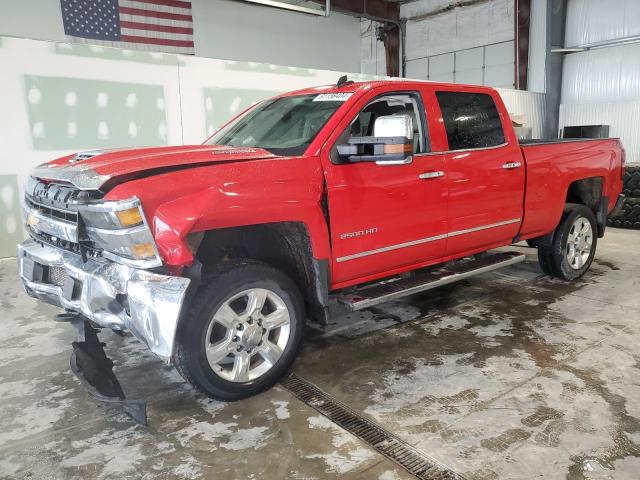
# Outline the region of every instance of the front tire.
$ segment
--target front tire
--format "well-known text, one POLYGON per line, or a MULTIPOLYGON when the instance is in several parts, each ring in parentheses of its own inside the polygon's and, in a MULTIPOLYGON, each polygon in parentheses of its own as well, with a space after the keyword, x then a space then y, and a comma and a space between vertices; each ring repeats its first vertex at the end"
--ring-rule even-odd
POLYGON ((304 309, 301 294, 292 280, 283 273, 265 264, 248 260, 240 260, 221 265, 197 292, 194 302, 179 328, 173 361, 177 369, 186 380, 199 391, 217 400, 232 401, 252 396, 273 386, 292 364, 300 347, 304 325, 304 309))
POLYGON ((576 205, 564 213, 560 224, 554 233, 551 246, 538 246, 538 253, 539 262, 543 271, 548 274, 569 281, 580 278, 590 267, 596 252, 597 242, 597 227, 595 215, 592 210, 582 205, 576 205))

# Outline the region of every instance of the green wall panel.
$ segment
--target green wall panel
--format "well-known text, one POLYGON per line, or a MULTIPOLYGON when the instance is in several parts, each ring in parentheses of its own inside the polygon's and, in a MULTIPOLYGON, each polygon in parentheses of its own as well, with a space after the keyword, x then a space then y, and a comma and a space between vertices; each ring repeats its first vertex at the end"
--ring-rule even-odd
POLYGON ((34 150, 59 150, 101 147, 118 147, 166 144, 167 126, 165 108, 164 88, 160 85, 102 81, 72 78, 26 75, 24 81, 30 131, 34 150))
POLYGON ((21 204, 19 196, 18 183, 16 175, 0 175, 0 258, 15 256, 17 244, 23 240, 24 236, 22 225, 21 204))
POLYGON ((53 45, 54 53, 64 55, 72 55, 81 57, 105 59, 110 60, 127 61, 150 64, 167 65, 173 66, 178 64, 177 56, 163 53, 132 50, 127 50, 97 46, 93 46, 78 44, 64 44, 58 43, 53 45))
POLYGON ((233 61, 228 61, 224 64, 226 70, 260 73, 267 73, 294 76, 313 77, 315 74, 314 70, 306 68, 289 67, 262 63, 233 61))
POLYGON ((246 89, 224 88, 204 88, 204 94, 206 117, 206 127, 209 135, 239 113, 256 102, 278 95, 281 92, 262 90, 246 89))

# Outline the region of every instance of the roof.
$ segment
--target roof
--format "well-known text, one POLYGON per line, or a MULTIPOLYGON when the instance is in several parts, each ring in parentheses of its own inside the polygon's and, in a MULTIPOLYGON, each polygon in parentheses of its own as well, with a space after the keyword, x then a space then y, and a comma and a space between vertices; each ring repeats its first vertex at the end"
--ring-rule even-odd
POLYGON ((285 93, 280 96, 305 95, 323 93, 354 93, 369 89, 374 87, 401 84, 409 88, 413 85, 417 87, 426 83, 432 86, 439 87, 437 86, 450 87, 454 86, 463 89, 469 88, 474 89, 494 90, 490 87, 475 85, 471 85, 459 84, 421 80, 397 78, 393 79, 378 80, 359 82, 351 82, 338 88, 335 84, 312 87, 285 93))

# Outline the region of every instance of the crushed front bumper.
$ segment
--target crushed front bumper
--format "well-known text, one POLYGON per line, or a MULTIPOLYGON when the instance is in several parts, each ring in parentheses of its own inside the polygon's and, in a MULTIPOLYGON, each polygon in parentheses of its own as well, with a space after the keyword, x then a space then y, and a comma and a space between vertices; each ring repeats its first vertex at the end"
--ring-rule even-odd
POLYGON ((49 303, 78 313, 92 321, 95 325, 121 331, 129 331, 149 348, 152 352, 168 362, 171 358, 180 312, 190 280, 186 278, 158 274, 106 260, 89 258, 86 262, 77 254, 49 246, 44 246, 31 239, 18 246, 19 274, 28 294, 49 303))

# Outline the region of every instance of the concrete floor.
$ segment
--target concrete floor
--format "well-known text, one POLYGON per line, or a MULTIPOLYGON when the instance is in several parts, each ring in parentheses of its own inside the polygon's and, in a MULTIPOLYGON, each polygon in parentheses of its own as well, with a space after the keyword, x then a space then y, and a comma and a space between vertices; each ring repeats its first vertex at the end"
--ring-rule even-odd
MULTIPOLYGON (((340 318, 326 329, 310 328, 305 349, 293 371, 469 479, 640 478, 640 231, 608 230, 589 275, 571 285, 542 276, 532 249, 522 248, 528 255, 528 262, 445 288, 340 318)), ((149 428, 133 425, 126 416, 92 401, 70 371, 68 363, 73 328, 51 321, 57 310, 26 297, 18 283, 13 260, 0 261, 0 402, 0 478, 155 479, 173 478, 260 479, 372 479, 389 480, 410 478, 405 471, 338 427, 280 387, 245 401, 225 405, 195 394, 172 368, 163 365, 133 339, 102 333, 128 396, 149 399, 149 428)))

